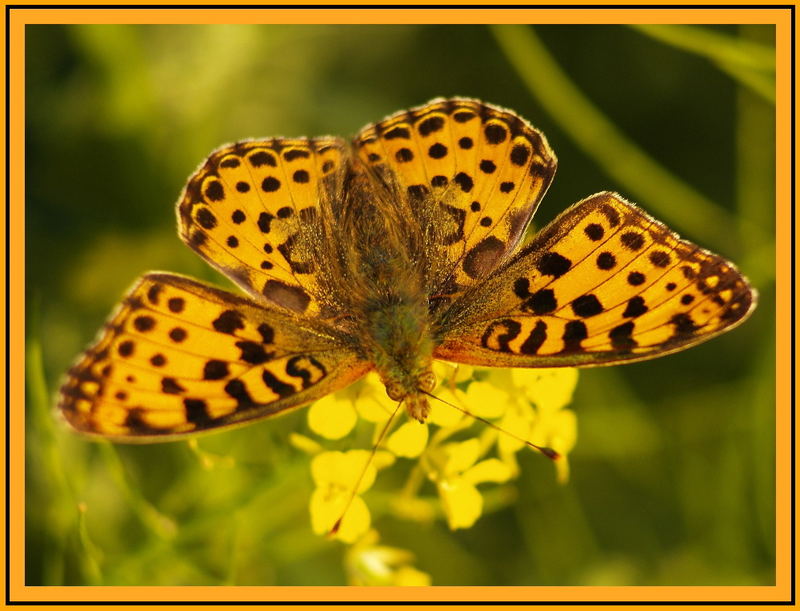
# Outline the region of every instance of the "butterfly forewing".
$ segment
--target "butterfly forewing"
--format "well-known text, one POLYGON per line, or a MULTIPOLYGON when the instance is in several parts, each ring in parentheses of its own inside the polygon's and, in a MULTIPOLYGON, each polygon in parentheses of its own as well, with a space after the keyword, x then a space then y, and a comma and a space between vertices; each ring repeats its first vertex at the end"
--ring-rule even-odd
POLYGON ((615 194, 601 193, 578 203, 542 230, 528 247, 452 309, 452 325, 435 354, 439 358, 480 365, 541 367, 604 364, 655 357, 704 341, 740 323, 755 306, 755 292, 730 262, 680 238, 659 222, 615 194))
POLYGON ((513 113, 469 99, 438 100, 419 108, 397 114, 360 132, 355 139, 356 154, 367 167, 379 173, 390 173, 390 184, 396 185, 396 197, 407 200, 410 215, 424 198, 431 198, 446 211, 442 216, 449 227, 442 234, 451 273, 446 279, 451 296, 487 275, 516 245, 554 175, 556 160, 543 135, 513 113))
POLYGON ((60 393, 59 406, 70 423, 80 431, 120 438, 159 438, 218 428, 270 415, 310 402, 350 383, 372 368, 324 333, 304 327, 291 315, 257 306, 253 302, 179 276, 167 274, 149 274, 140 279, 107 324, 96 344, 90 348, 70 371, 60 393))
POLYGON ((320 202, 330 198, 325 191, 333 188, 343 161, 343 141, 333 138, 312 139, 278 139, 242 142, 222 148, 212 154, 200 169, 190 179, 178 206, 180 235, 187 244, 257 299, 263 299, 293 311, 313 315, 319 312, 319 304, 316 298, 315 263, 296 250, 299 224, 312 220, 320 214, 320 202))

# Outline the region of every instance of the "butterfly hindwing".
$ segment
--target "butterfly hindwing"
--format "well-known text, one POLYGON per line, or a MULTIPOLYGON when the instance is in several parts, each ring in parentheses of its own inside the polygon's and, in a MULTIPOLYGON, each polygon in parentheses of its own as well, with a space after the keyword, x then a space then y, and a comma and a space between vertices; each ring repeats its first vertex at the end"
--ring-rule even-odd
POLYGON ((453 296, 483 278, 513 250, 554 176, 556 159, 543 134, 509 111, 474 100, 456 98, 435 100, 425 106, 402 112, 362 130, 354 140, 356 155, 366 167, 379 174, 388 172, 397 197, 407 200, 409 213, 413 215, 422 198, 432 198, 444 211, 443 217, 449 226, 442 234, 451 271, 446 279, 447 293, 453 296))
POLYGON ((180 276, 154 273, 141 277, 104 328, 98 340, 70 370, 60 392, 59 407, 72 426, 80 431, 122 439, 157 439, 224 427, 278 413, 311 402, 354 381, 372 368, 323 332, 300 325, 293 315, 270 308, 262 308, 251 301, 180 276))
POLYGON ((182 239, 212 265, 219 269, 253 296, 293 311, 313 315, 318 314, 319 304, 316 298, 315 263, 295 250, 298 225, 319 216, 321 203, 336 181, 345 155, 343 141, 335 138, 280 139, 241 142, 216 150, 190 179, 178 206, 179 232, 182 239))
POLYGON ((532 367, 594 365, 645 359, 672 352, 706 340, 742 322, 755 305, 755 290, 730 262, 680 238, 669 229, 614 193, 599 193, 571 207, 538 234, 531 243, 501 269, 464 298, 451 314, 453 323, 434 355, 439 358, 478 365, 532 367))

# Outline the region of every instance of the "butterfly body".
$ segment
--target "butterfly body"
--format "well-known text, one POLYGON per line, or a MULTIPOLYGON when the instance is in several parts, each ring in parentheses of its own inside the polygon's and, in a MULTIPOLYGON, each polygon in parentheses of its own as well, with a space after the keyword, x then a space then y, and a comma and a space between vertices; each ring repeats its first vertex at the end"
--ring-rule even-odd
POLYGON ((247 292, 246 298, 172 274, 146 274, 136 283, 95 342, 69 372, 58 399, 63 415, 79 431, 124 440, 156 440, 233 426, 305 405, 376 370, 392 399, 402 401, 411 418, 424 421, 428 414, 427 394, 436 384, 431 368, 433 359, 496 367, 594 366, 653 358, 700 343, 740 324, 755 307, 756 293, 732 263, 683 239, 616 193, 600 192, 572 206, 522 246, 522 236, 555 173, 556 158, 542 134, 512 112, 474 100, 451 98, 399 113, 360 131, 350 146, 338 138, 284 139, 238 142, 215 151, 190 179, 178 203, 179 235, 188 245, 247 292))

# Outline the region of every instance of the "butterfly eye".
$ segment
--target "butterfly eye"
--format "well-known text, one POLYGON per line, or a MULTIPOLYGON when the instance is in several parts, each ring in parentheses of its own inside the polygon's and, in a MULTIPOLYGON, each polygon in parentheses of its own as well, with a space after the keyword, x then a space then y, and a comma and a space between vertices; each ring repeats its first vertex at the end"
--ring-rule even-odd
POLYGON ((400 384, 395 382, 391 382, 386 385, 386 390, 387 394, 391 399, 395 401, 399 401, 403 399, 407 394, 406 389, 400 384))
POLYGON ((431 371, 426 371, 420 375, 417 381, 419 389, 428 392, 432 392, 436 386, 437 382, 435 374, 431 371))

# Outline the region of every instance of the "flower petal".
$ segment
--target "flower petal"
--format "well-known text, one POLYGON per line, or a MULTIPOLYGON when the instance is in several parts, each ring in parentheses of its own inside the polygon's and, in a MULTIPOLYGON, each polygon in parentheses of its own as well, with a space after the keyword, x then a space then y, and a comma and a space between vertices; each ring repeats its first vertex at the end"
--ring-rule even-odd
POLYGON ((312 529, 316 534, 325 535, 329 533, 338 519, 342 516, 342 521, 335 537, 347 543, 354 543, 358 538, 369 530, 371 520, 369 511, 365 502, 360 496, 355 496, 343 517, 342 512, 349 499, 349 495, 341 494, 331 494, 324 489, 318 488, 311 494, 310 509, 312 529))
POLYGON ((555 368, 553 369, 515 369, 511 371, 512 382, 525 393, 526 397, 540 409, 548 411, 557 410, 569 404, 578 381, 578 370, 574 368, 555 368))
POLYGON ((512 471, 510 467, 497 458, 491 458, 479 462, 465 472, 463 476, 464 480, 474 485, 486 482, 494 482, 498 483, 508 481, 512 476, 512 471))
MULTIPOLYGON (((530 435, 533 413, 528 414, 524 414, 519 410, 514 409, 507 412, 499 423, 500 428, 522 439, 529 439, 530 435)), ((504 434, 501 432, 498 437, 498 447, 502 453, 518 452, 521 448, 526 447, 524 443, 508 434, 504 434)))
MULTIPOLYGON (((458 425, 465 416, 462 412, 453 407, 435 399, 429 399, 430 409, 428 420, 430 422, 444 428, 451 427, 458 425)), ((457 389, 454 391, 450 389, 442 387, 436 391, 436 396, 443 400, 461 406, 464 393, 457 389)))
POLYGON ((475 415, 485 418, 492 419, 498 418, 504 414, 510 405, 509 397, 507 393, 488 381, 474 381, 468 387, 464 401, 469 411, 475 415))
POLYGON ((401 566, 396 572, 393 579, 393 585, 398 586, 431 586, 431 576, 410 566, 401 566))
POLYGON ((444 472, 446 476, 458 474, 459 475, 474 465, 480 456, 481 448, 480 441, 476 438, 472 438, 465 441, 450 443, 445 446, 447 454, 447 461, 444 468, 444 472))
POLYGON ((375 423, 386 421, 397 408, 397 402, 389 398, 383 385, 377 375, 368 375, 364 380, 360 387, 357 398, 355 400, 355 406, 359 416, 367 421, 375 423))
POLYGON ((410 421, 403 424, 394 432, 389 437, 386 443, 386 448, 397 456, 409 458, 413 458, 419 456, 426 447, 429 435, 428 426, 415 421, 410 421))
POLYGON ((328 439, 341 439, 351 432, 357 421, 357 413, 350 401, 338 399, 335 395, 328 395, 312 404, 308 412, 308 419, 309 427, 317 434, 328 439))
POLYGON ((373 484, 376 474, 376 466, 371 462, 364 471, 365 462, 370 459, 371 452, 364 450, 352 450, 345 453, 335 451, 323 452, 313 457, 311 461, 311 467, 312 477, 317 487, 332 486, 345 491, 350 494, 358 478, 364 473, 357 492, 361 493, 367 490, 373 484))
POLYGON ((432 368, 436 376, 440 386, 449 388, 456 384, 467 381, 472 379, 473 375, 473 367, 467 365, 450 363, 442 361, 434 361, 432 368))
POLYGON ((482 498, 476 487, 460 478, 455 478, 447 480, 443 480, 438 483, 438 489, 448 524, 451 530, 471 527, 481 515, 483 504, 482 498))

